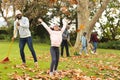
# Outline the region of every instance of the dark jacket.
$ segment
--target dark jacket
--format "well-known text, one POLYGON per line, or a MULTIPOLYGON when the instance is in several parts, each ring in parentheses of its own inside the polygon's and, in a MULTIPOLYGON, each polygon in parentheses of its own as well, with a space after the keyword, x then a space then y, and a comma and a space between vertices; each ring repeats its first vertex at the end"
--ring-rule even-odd
POLYGON ((95 32, 93 33, 92 33, 90 38, 90 42, 98 42, 100 40, 96 37, 99 35, 95 32))

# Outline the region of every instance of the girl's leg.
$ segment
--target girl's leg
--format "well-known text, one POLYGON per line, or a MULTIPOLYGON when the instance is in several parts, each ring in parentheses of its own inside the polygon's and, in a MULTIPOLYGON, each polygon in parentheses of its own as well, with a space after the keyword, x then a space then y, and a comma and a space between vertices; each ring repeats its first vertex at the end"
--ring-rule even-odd
POLYGON ((67 40, 65 40, 65 43, 66 55, 68 58, 70 56, 69 52, 69 48, 67 40))
POLYGON ((56 51, 55 55, 56 53, 56 58, 55 69, 54 70, 56 71, 58 66, 59 60, 59 48, 57 46, 55 50, 56 50, 56 51))
POLYGON ((55 66, 56 60, 56 58, 55 47, 51 47, 50 50, 52 60, 50 68, 50 72, 53 72, 55 66))

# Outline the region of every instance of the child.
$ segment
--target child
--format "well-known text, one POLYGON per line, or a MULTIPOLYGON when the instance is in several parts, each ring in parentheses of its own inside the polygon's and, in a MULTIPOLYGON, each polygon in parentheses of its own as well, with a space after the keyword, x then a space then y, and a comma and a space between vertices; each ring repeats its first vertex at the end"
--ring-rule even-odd
POLYGON ((62 40, 62 35, 67 25, 67 20, 63 20, 63 26, 61 30, 58 25, 53 26, 53 29, 50 28, 50 26, 49 28, 45 22, 44 23, 42 19, 38 19, 39 23, 40 21, 41 23, 44 27, 49 33, 50 34, 51 46, 50 51, 52 59, 51 65, 50 68, 50 76, 53 76, 53 72, 56 72, 58 66, 59 58, 59 48, 61 44, 62 40))
POLYGON ((84 32, 82 37, 81 38, 82 49, 81 49, 79 53, 81 56, 83 49, 85 51, 86 55, 88 55, 87 52, 87 43, 86 34, 88 33, 84 32))

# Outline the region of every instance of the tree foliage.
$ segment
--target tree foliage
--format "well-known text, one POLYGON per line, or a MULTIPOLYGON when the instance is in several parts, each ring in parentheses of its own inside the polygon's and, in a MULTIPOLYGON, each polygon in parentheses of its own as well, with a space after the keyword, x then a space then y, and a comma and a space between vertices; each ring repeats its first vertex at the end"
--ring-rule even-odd
MULTIPOLYGON (((61 23, 62 18, 67 17, 71 19, 73 22, 74 20, 77 27, 77 29, 79 29, 82 24, 84 27, 83 29, 79 30, 78 30, 77 35, 76 42, 76 46, 78 46, 77 44, 78 44, 80 37, 84 31, 88 32, 87 36, 89 40, 89 38, 90 34, 94 28, 95 24, 101 16, 107 5, 110 7, 116 6, 117 9, 119 6, 120 5, 115 3, 117 3, 117 0, 113 0, 111 1, 113 2, 108 5, 109 1, 110 0, 2 0, 1 3, 2 3, 0 8, 1 8, 0 10, 5 20, 9 23, 8 17, 7 19, 7 14, 6 15, 3 14, 3 10, 6 10, 6 13, 10 12, 8 11, 10 6, 14 7, 13 8, 13 10, 14 16, 13 14, 12 18, 15 17, 15 11, 18 9, 22 11, 24 16, 28 17, 30 21, 31 29, 34 34, 34 35, 43 36, 42 32, 43 33, 45 33, 44 37, 47 34, 45 30, 41 31, 41 28, 36 27, 34 26, 39 26, 39 23, 37 23, 37 19, 40 17, 42 17, 43 18, 45 22, 49 22, 54 16, 56 16, 60 17, 60 25, 62 25, 62 21, 61 23), (48 12, 53 14, 50 15, 47 15, 48 12), (74 8, 75 5, 77 5, 77 8, 74 8)), ((111 18, 110 20, 112 20, 111 18)), ((117 32, 119 32, 118 30, 117 32)), ((108 16, 109 18, 109 15, 108 16)))
POLYGON ((100 20, 103 20, 101 19, 99 20, 101 28, 103 33, 102 32, 103 36, 102 34, 103 41, 106 37, 107 40, 114 40, 119 39, 120 33, 120 14, 119 9, 120 11, 120 4, 119 6, 120 2, 118 1, 114 1, 110 2, 110 3, 105 11, 104 17, 106 17, 107 21, 105 22, 100 20))

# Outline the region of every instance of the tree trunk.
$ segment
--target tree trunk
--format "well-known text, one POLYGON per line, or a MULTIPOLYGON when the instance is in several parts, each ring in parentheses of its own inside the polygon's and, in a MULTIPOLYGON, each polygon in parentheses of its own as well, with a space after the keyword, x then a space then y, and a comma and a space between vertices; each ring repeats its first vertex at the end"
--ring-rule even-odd
POLYGON ((88 21, 89 17, 89 11, 88 6, 89 0, 79 0, 78 5, 77 11, 78 17, 78 29, 80 25, 83 25, 84 27, 82 31, 81 29, 81 31, 77 33, 77 39, 76 37, 75 47, 76 49, 79 48, 80 40, 80 38, 84 31, 87 32, 88 32, 89 29, 86 29, 90 26, 88 25, 89 23, 89 19, 88 21))
POLYGON ((84 29, 77 33, 77 38, 76 39, 75 46, 73 47, 78 48, 79 47, 80 39, 81 36, 83 32, 87 32, 87 40, 89 41, 91 33, 94 28, 94 26, 97 21, 101 16, 106 7, 110 0, 104 0, 102 6, 96 13, 91 21, 89 21, 89 17, 90 17, 89 13, 90 13, 88 8, 89 2, 89 0, 79 0, 78 5, 77 14, 78 12, 78 26, 82 25, 80 24, 84 25, 84 29))

